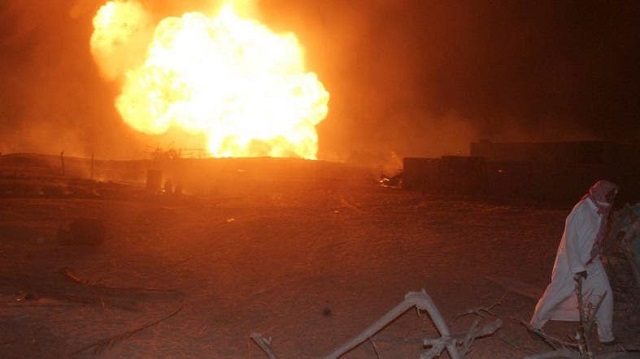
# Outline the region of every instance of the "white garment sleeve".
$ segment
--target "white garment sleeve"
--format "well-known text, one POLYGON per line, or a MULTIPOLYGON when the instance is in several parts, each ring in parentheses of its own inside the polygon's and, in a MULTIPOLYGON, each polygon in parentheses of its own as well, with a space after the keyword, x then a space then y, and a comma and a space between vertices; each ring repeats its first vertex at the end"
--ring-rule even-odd
POLYGON ((595 238, 599 224, 599 215, 584 201, 576 205, 566 220, 565 229, 566 251, 570 272, 575 274, 586 270, 586 262, 590 259, 591 251, 595 238))

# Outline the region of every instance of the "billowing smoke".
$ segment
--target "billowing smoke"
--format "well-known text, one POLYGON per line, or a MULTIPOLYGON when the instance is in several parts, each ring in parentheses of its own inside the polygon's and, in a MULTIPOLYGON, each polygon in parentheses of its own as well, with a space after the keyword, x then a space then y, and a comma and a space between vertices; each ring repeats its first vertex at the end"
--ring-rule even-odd
MULTIPOLYGON (((639 113, 640 59, 640 2, 630 0, 616 1, 549 2, 542 6, 535 2, 385 0, 321 1, 264 0, 256 1, 264 22, 277 31, 294 31, 306 49, 306 63, 322 80, 331 95, 329 115, 318 127, 319 158, 341 160, 387 156, 391 151, 401 156, 437 156, 445 154, 467 154, 469 142, 484 138, 498 141, 602 139, 620 141, 640 141, 639 113)), ((93 17, 103 2, 91 0, 53 0, 45 1, 0 1, 0 72, 0 152, 42 151, 87 154, 94 151, 98 157, 141 157, 151 140, 132 131, 124 124, 112 104, 120 87, 104 80, 102 72, 118 73, 121 62, 112 62, 110 70, 95 65, 89 44, 93 17)), ((213 7, 200 0, 142 1, 152 14, 151 23, 160 16, 177 15, 190 10, 208 11, 213 7)), ((147 36, 142 25, 138 36, 147 36)))
POLYGON ((330 118, 321 125, 321 146, 327 156, 350 153, 346 146, 353 146, 361 153, 397 151, 399 155, 410 156, 468 153, 468 142, 484 138, 496 141, 559 141, 589 139, 624 141, 638 140, 640 104, 637 95, 640 79, 640 67, 632 64, 639 59, 640 21, 640 3, 631 0, 613 3, 599 1, 546 3, 542 6, 534 2, 446 1, 392 0, 298 3, 285 0, 265 0, 260 2, 274 22, 293 27, 308 46, 310 63, 315 66, 332 94, 330 118))
POLYGON ((64 0, 54 0, 43 2, 0 1, 0 70, 3 80, 0 84, 0 152, 30 152, 56 154, 63 151, 69 156, 89 156, 93 153, 102 158, 126 158, 132 154, 137 157, 144 156, 145 147, 137 144, 137 135, 122 125, 112 105, 114 89, 99 80, 98 71, 91 58, 88 39, 91 32, 91 17, 96 8, 92 1, 84 0, 75 3, 64 0))

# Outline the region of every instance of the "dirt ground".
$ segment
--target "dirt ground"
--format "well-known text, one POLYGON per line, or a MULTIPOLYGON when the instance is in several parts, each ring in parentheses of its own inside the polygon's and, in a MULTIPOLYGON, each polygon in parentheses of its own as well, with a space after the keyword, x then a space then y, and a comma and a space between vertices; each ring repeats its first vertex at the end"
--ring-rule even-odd
MULTIPOLYGON (((467 358, 519 358, 550 350, 547 345, 530 337, 520 322, 529 319, 538 296, 548 282, 567 207, 490 202, 459 198, 437 198, 398 189, 380 187, 375 181, 303 181, 256 184, 202 195, 145 195, 143 186, 116 184, 110 194, 76 195, 47 186, 47 178, 5 172, 0 186, 0 351, 1 358, 268 358, 249 336, 255 332, 272 339, 271 346, 278 358, 321 358, 352 338, 404 299, 405 293, 426 290, 454 333, 464 333, 477 318, 484 324, 500 317, 504 324, 495 334, 475 341, 467 358), (107 240, 96 246, 60 244, 57 230, 78 218, 93 218, 103 222, 107 240), (40 186, 37 195, 26 195, 28 186, 40 186)), ((428 314, 410 309, 372 338, 343 356, 347 358, 418 358, 423 351, 422 340, 439 336, 428 314)), ((615 348, 597 348, 598 353, 636 346, 640 343, 640 328, 623 309, 627 304, 617 305, 615 329, 619 345, 615 348)), ((566 339, 576 331, 576 323, 552 323, 547 330, 566 339)))

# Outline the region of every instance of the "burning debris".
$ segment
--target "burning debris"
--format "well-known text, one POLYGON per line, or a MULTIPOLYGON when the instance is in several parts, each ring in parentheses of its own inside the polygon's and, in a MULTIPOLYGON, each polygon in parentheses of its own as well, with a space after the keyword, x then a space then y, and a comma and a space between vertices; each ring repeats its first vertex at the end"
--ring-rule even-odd
POLYGON ((383 167, 379 178, 379 182, 381 186, 386 187, 398 188, 402 188, 403 182, 403 161, 396 153, 392 151, 389 155, 383 167))
POLYGON ((402 172, 399 172, 393 175, 389 176, 388 176, 384 174, 381 175, 379 181, 380 185, 384 187, 401 188, 402 188, 403 180, 402 172))

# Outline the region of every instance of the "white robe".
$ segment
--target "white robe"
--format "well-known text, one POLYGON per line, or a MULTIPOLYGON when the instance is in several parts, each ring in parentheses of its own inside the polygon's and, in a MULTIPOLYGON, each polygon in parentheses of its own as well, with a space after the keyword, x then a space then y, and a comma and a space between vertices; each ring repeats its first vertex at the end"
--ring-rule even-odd
POLYGON ((599 258, 594 259, 590 264, 591 250, 596 238, 601 221, 601 215, 597 213, 597 208, 590 197, 582 200, 576 204, 566 219, 564 232, 557 253, 551 278, 551 282, 538 302, 530 322, 531 327, 535 329, 541 329, 548 320, 573 321, 580 321, 580 316, 576 294, 576 283, 574 279, 575 274, 587 270, 587 277, 583 282, 583 296, 595 305, 604 294, 604 298, 596 314, 597 333, 601 342, 607 342, 614 339, 612 328, 613 312, 613 295, 604 266, 599 258))

